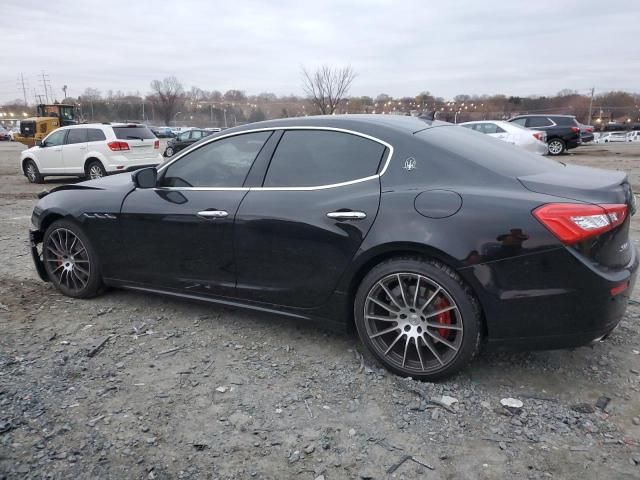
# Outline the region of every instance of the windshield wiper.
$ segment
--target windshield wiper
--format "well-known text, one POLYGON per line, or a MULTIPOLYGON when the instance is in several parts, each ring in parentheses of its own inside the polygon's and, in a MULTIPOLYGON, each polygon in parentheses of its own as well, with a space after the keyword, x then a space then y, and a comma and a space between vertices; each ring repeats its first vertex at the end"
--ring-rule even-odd
POLYGON ((145 140, 141 137, 137 136, 126 136, 127 139, 134 139, 145 140))

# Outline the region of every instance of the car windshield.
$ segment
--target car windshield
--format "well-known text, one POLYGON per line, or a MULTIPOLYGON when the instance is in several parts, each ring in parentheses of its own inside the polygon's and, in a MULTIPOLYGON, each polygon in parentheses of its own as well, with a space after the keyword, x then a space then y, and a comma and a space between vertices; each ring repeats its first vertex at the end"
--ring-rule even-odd
POLYGON ((154 139, 156 138, 152 131, 147 127, 143 125, 129 125, 125 126, 114 126, 113 129, 117 139, 138 139, 142 140, 147 139, 154 139))

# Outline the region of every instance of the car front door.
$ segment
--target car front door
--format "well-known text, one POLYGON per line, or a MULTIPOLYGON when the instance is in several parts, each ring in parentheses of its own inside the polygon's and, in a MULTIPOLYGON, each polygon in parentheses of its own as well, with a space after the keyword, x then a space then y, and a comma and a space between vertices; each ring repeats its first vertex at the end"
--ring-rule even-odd
POLYGON ((328 130, 295 129, 285 131, 271 160, 262 187, 252 188, 242 202, 236 217, 234 232, 239 297, 255 301, 292 307, 309 308, 322 305, 335 289, 341 276, 363 241, 377 214, 380 196, 380 183, 378 174, 387 154, 387 144, 355 134, 328 130))
POLYGON ((222 138, 205 144, 170 163, 160 171, 157 188, 133 190, 124 200, 121 212, 121 225, 128 256, 126 279, 153 287, 178 290, 200 295, 230 296, 234 293, 236 280, 233 262, 233 224, 238 207, 248 190, 243 184, 253 162, 272 132, 265 131, 222 138))
POLYGON ((41 147, 37 152, 38 160, 40 164, 39 167, 41 173, 52 174, 64 174, 65 172, 63 157, 63 147, 68 130, 58 130, 53 132, 43 140, 41 147))
POLYGON ((87 128, 70 128, 66 138, 65 144, 63 147, 63 158, 65 173, 73 174, 76 173, 82 173, 84 169, 84 162, 87 149, 87 128))

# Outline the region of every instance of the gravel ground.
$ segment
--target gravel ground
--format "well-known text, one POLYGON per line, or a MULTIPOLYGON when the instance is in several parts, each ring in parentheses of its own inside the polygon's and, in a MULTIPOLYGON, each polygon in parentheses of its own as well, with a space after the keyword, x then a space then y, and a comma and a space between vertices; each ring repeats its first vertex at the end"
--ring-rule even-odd
MULTIPOLYGON (((640 304, 632 302, 624 319, 609 339, 594 346, 565 351, 526 353, 482 353, 468 369, 449 381, 433 384, 403 380, 381 369, 353 336, 330 333, 312 326, 265 314, 114 290, 94 300, 66 299, 36 277, 25 239, 35 195, 43 186, 29 185, 17 170, 19 145, 0 142, 0 478, 262 479, 423 478, 436 479, 477 478, 640 479, 640 304), (504 397, 522 401, 522 407, 509 410, 500 405, 504 397), (601 397, 608 397, 610 402, 596 405, 601 397)), ((638 192, 640 145, 585 146, 562 161, 628 170, 638 192)), ((640 239, 638 215, 633 224, 634 242, 640 239)))

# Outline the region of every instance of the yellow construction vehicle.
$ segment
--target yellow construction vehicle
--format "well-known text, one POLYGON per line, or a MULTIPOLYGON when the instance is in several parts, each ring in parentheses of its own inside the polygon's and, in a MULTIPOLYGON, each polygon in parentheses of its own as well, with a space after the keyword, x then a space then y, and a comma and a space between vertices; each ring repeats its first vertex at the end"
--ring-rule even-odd
POLYGON ((34 146, 37 140, 41 140, 52 131, 62 126, 72 125, 78 123, 78 117, 75 105, 54 103, 55 104, 41 104, 37 106, 36 117, 28 118, 20 121, 20 133, 13 136, 16 141, 20 142, 30 147, 34 146))

